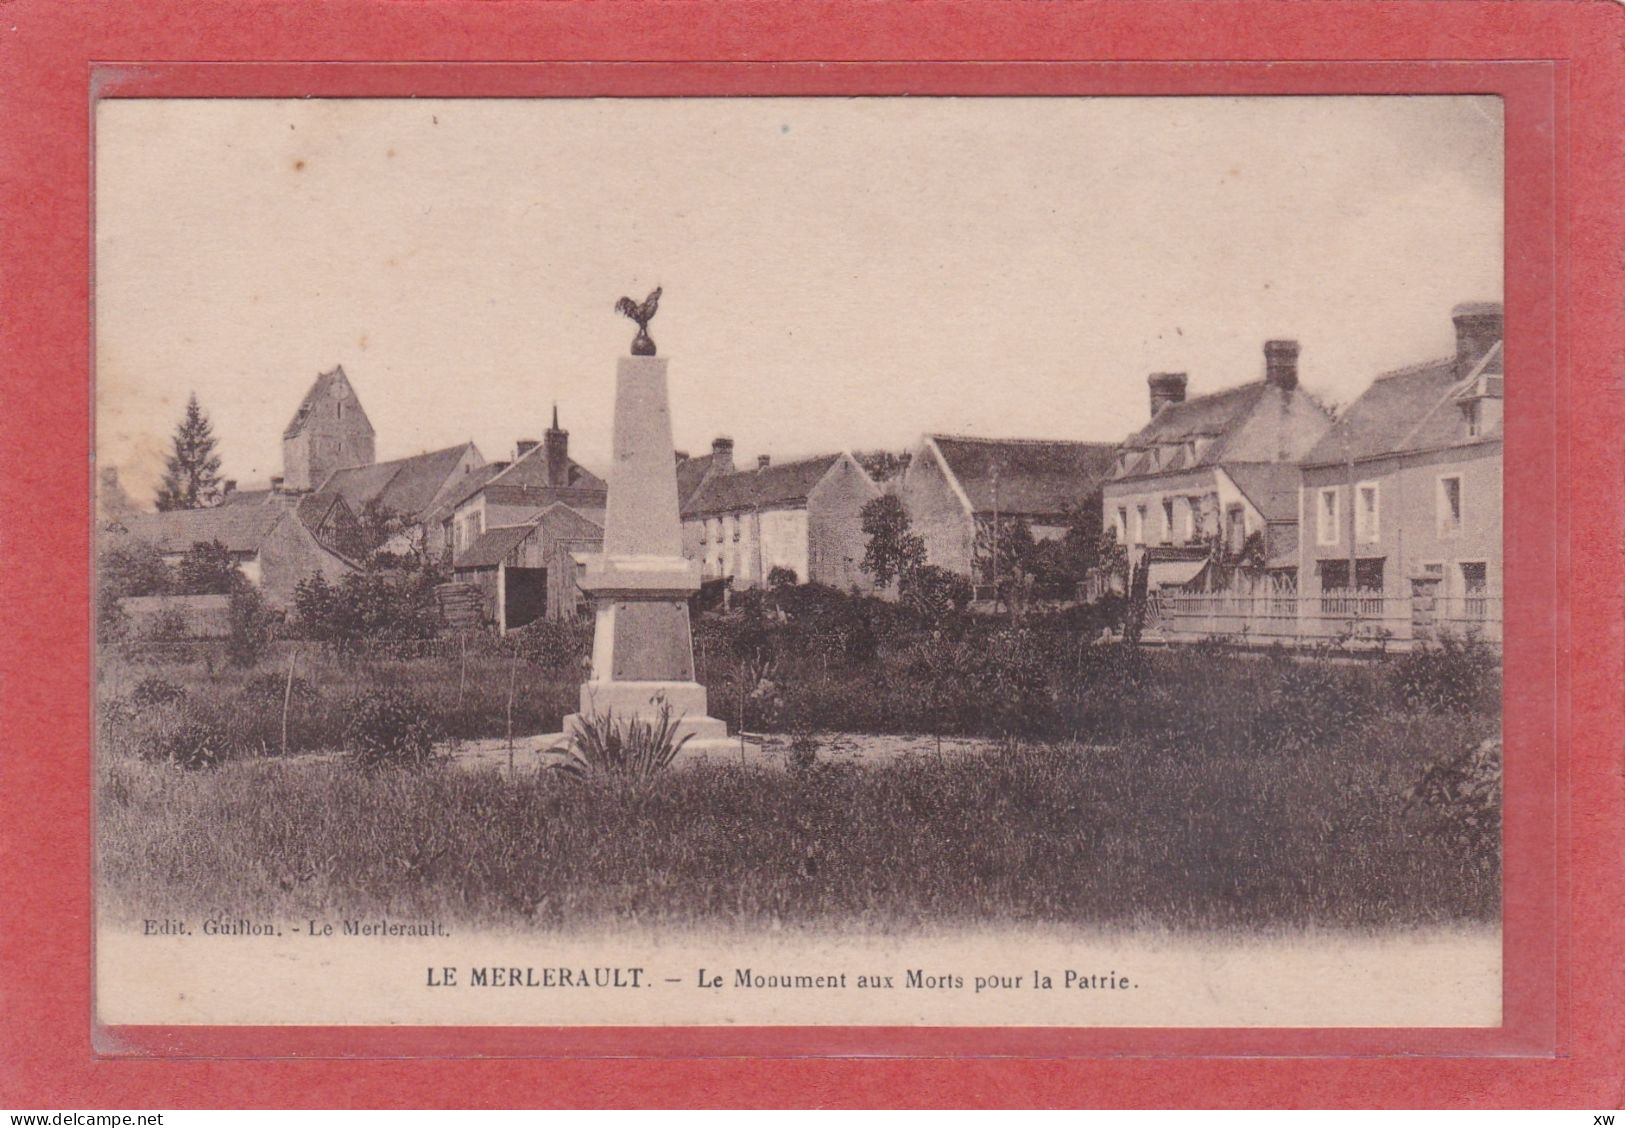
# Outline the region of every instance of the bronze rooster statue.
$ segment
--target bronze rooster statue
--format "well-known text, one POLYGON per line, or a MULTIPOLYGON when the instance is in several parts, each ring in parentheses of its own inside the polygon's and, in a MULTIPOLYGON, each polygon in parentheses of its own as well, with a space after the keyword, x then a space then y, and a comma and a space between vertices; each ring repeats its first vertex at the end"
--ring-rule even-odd
POLYGON ((655 316, 662 290, 658 285, 648 296, 640 306, 627 297, 621 297, 615 306, 616 312, 626 316, 638 323, 639 331, 632 344, 631 353, 635 356, 656 356, 656 345, 647 332, 648 323, 655 316))

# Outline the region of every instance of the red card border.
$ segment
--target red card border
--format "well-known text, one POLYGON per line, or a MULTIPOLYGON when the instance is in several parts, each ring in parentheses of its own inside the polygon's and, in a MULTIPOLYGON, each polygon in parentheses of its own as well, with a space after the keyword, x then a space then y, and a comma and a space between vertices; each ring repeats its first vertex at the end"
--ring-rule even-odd
MULTIPOLYGON (((480 1054, 486 1062, 260 1062, 230 1062, 93 1060, 89 1044, 88 575, 59 561, 88 559, 88 189, 91 59, 315 54, 475 59, 504 52, 514 28, 466 5, 339 4, 296 24, 276 21, 287 5, 146 3, 197 21, 160 26, 119 4, 100 28, 12 11, 35 44, 5 91, 18 114, 4 163, 0 215, 17 222, 4 296, 24 334, 6 335, 7 383, 30 412, 5 419, 5 497, 27 534, 5 542, 11 631, 0 653, 15 752, 0 761, 8 819, 3 861, 12 1020, 3 1032, 4 1059, 60 1099, 172 1106, 225 1100, 250 1078, 261 1093, 353 1104, 516 1103, 508 1084, 541 1064, 488 1059, 505 1056, 787 1057, 779 1062, 648 1062, 632 1080, 606 1062, 551 1062, 559 1103, 790 1103, 860 1066, 806 1055, 969 1057, 953 1067, 990 1102, 1080 1100, 1066 1082, 1092 1077, 1090 1104, 1164 1102, 1181 1087, 1203 1104, 1290 1103, 1314 1084, 1308 1103, 1438 1104, 1536 1092, 1576 1106, 1618 1080, 1607 1063, 1620 1038, 1604 1007, 1622 997, 1607 906, 1619 887, 1621 807, 1614 726, 1619 715, 1618 452, 1607 444, 1620 413, 1609 348, 1619 340, 1619 279, 1607 252, 1621 222, 1605 211, 1621 160, 1605 112, 1619 106, 1619 64, 1604 53, 1621 35, 1593 6, 1461 5, 1350 5, 1186 4, 1050 8, 1039 21, 978 3, 932 6, 950 19, 932 28, 901 19, 900 7, 825 8, 797 43, 805 58, 904 56, 971 59, 997 44, 1009 58, 1093 31, 1120 55, 1307 54, 1319 41, 1332 54, 1511 54, 1547 62, 1057 63, 763 63, 374 65, 289 63, 125 64, 95 74, 105 96, 550 96, 700 94, 1500 93, 1507 101, 1508 367, 1529 377, 1509 382, 1506 585, 1521 594, 1508 616, 1506 1023, 1500 1031, 665 1029, 122 1028, 104 1032, 122 1050, 203 1056, 480 1054), (1176 1054, 1313 1056, 1329 1061, 993 1062, 986 1059, 1176 1054), (1542 1055, 1548 1062, 1348 1060, 1341 1055, 1542 1055), (1585 630, 1586 662, 1571 674, 1567 659, 1577 629, 1585 630), (1587 241, 1568 245, 1568 217, 1585 224, 1587 241), (1179 22, 1202 13, 1204 39, 1179 22), (1559 989, 1584 974, 1585 994, 1559 989), (1582 727, 1569 743, 1570 705, 1582 727)), ((788 14, 809 7, 563 5, 503 9, 520 29, 568 32, 581 59, 613 53, 631 25, 649 23, 669 55, 765 57, 788 14)), ((868 1063, 869 1084, 822 1102, 954 1101, 937 1061, 868 1063)))

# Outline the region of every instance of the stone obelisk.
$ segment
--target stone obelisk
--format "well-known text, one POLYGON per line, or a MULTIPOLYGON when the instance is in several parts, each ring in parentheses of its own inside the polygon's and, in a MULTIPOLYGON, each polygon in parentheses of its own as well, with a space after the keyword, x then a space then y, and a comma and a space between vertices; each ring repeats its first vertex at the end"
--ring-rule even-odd
POLYGON ((565 735, 575 732, 582 715, 609 714, 623 723, 630 719, 655 720, 663 702, 679 722, 679 735, 692 734, 694 745, 727 738, 725 722, 708 716, 706 689, 695 680, 688 600, 700 587, 700 564, 683 557, 665 358, 658 357, 646 329, 661 292, 657 289, 640 307, 625 298, 617 308, 640 323, 632 354, 618 359, 613 428, 613 460, 610 467, 602 554, 587 559, 579 585, 594 601, 595 629, 590 679, 581 686, 580 713, 565 718, 565 735))

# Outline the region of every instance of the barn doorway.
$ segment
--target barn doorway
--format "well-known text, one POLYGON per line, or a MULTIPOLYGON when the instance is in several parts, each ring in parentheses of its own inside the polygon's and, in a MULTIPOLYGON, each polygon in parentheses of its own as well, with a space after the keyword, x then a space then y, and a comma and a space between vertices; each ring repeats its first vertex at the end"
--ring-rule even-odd
POLYGON ((547 609, 547 569, 543 567, 524 567, 506 566, 503 570, 503 603, 504 613, 503 632, 523 627, 545 616, 547 609))

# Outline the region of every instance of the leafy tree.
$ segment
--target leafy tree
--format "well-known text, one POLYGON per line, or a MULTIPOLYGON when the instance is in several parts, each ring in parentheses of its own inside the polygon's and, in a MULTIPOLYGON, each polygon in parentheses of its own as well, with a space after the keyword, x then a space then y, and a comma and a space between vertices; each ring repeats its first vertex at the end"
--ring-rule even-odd
POLYGON ((792 569, 780 566, 775 566, 769 570, 767 581, 769 590, 777 592, 796 587, 799 581, 796 572, 792 569))
POLYGON ((132 537, 110 538, 100 552, 97 571, 97 579, 102 592, 114 599, 130 596, 147 596, 167 593, 174 579, 157 547, 150 542, 132 537))
POLYGON ((911 532, 911 520, 900 499, 888 494, 868 502, 860 512, 861 529, 868 539, 861 568, 883 587, 903 578, 926 563, 926 550, 923 538, 911 532))
POLYGON ((229 552, 219 541, 195 543, 177 566, 175 589, 177 594, 195 595, 210 594, 233 594, 247 585, 247 581, 229 552))
POLYGON ((901 475, 909 464, 910 456, 906 453, 896 453, 886 450, 855 452, 854 457, 874 481, 883 482, 901 475))
POLYGON ((216 443, 210 422, 193 394, 189 397, 184 417, 173 435, 173 452, 166 461, 166 468, 156 500, 156 507, 161 511, 203 508, 218 504, 221 499, 219 470, 221 462, 215 451, 216 443))

